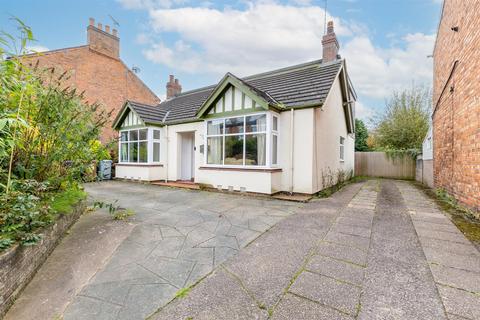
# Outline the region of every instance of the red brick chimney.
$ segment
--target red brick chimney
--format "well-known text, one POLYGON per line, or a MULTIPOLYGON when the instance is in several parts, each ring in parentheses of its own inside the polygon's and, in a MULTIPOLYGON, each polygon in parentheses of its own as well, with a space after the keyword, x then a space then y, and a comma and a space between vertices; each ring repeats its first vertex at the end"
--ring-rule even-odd
POLYGON ((174 75, 170 75, 169 78, 169 80, 166 85, 167 93, 167 99, 170 99, 174 97, 179 95, 181 93, 182 89, 181 84, 180 86, 179 80, 174 77, 174 75))
POLYGON ((119 41, 117 29, 113 29, 110 33, 110 26, 106 25, 104 31, 101 22, 96 27, 94 18, 89 18, 89 25, 87 28, 87 42, 91 50, 93 50, 114 58, 119 59, 119 41))
POLYGON ((339 46, 339 44, 336 35, 334 31, 334 25, 333 21, 329 21, 327 27, 327 34, 323 36, 322 42, 323 50, 322 63, 330 62, 336 60, 338 56, 339 46))

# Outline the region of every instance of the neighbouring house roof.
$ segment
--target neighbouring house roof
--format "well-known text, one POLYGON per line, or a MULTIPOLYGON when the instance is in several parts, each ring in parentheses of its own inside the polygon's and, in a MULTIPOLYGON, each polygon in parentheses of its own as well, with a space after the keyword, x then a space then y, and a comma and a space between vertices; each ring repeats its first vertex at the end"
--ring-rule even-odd
MULTIPOLYGON (((218 84, 186 92, 163 102, 156 106, 151 106, 130 101, 126 102, 124 108, 131 107, 145 123, 158 124, 172 124, 199 120, 199 112, 203 105, 214 93, 217 88, 228 78, 238 81, 266 101, 269 106, 282 110, 288 110, 294 108, 300 108, 323 105, 336 78, 344 68, 344 60, 339 60, 323 64, 321 60, 306 63, 242 78, 237 77, 230 73, 226 74, 218 84)), ((121 123, 126 114, 123 109, 117 117, 113 125, 116 129, 121 123)), ((345 80, 346 86, 351 86, 347 75, 345 80)), ((348 88, 347 91, 354 94, 353 88, 348 88)))

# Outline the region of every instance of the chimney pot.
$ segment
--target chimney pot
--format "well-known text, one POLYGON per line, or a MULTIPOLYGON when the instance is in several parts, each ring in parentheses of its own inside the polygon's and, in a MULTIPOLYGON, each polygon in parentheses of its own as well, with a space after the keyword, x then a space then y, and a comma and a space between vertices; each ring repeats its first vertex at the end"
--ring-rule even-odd
POLYGON ((97 26, 98 29, 103 30, 102 25, 101 23, 98 23, 97 26))
POLYGON ((93 18, 89 18, 89 24, 90 26, 94 26, 95 22, 95 19, 93 18))
POLYGON ((105 32, 110 33, 110 26, 109 25, 105 25, 105 32))
POLYGON ((117 37, 118 36, 118 32, 117 29, 113 28, 115 29, 112 30, 113 36, 117 37))
POLYGON ((334 33, 334 25, 333 21, 329 21, 327 25, 327 34, 331 34, 334 33))
POLYGON ((169 80, 166 85, 167 93, 167 99, 170 99, 174 97, 179 95, 181 93, 182 89, 181 85, 179 84, 179 80, 174 77, 174 75, 169 75, 169 80))
POLYGON ((327 34, 324 35, 322 41, 323 51, 322 62, 324 63, 334 61, 337 59, 339 48, 339 44, 336 35, 334 31, 334 26, 333 21, 329 21, 327 25, 327 34))

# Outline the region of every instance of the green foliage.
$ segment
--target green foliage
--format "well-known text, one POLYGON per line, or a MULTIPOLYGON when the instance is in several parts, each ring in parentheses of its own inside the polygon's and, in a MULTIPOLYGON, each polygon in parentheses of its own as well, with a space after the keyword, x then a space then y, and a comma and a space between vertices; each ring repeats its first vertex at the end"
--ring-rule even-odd
POLYGON ((101 110, 99 105, 85 103, 82 94, 67 86, 68 75, 64 73, 58 76, 54 69, 44 69, 28 64, 29 60, 25 58, 27 44, 34 40, 32 30, 17 18, 13 18, 18 27, 19 38, 0 31, 0 250, 18 242, 27 245, 35 244, 41 237, 40 229, 55 221, 56 213, 71 211, 72 205, 84 197, 84 193, 76 187, 92 167, 92 161, 108 158, 108 151, 98 143, 99 132, 108 119, 108 114, 101 110))
POLYGON ((50 205, 52 210, 59 213, 71 213, 75 204, 82 200, 86 198, 86 192, 78 187, 73 187, 64 191, 53 196, 52 200, 50 205))
POLYGON ((39 228, 45 226, 51 222, 53 217, 51 213, 50 206, 42 200, 48 194, 49 190, 48 183, 40 183, 33 180, 25 180, 21 181, 15 181, 12 185, 12 191, 9 193, 3 193, 0 197, 0 237, 2 239, 2 248, 16 241, 18 241, 25 245, 30 245, 36 243, 41 237, 34 232, 39 228))
MULTIPOLYGON (((16 42, 2 48, 2 52, 9 55, 8 59, 0 59, 0 186, 8 191, 12 179, 34 179, 38 181, 49 181, 52 188, 59 189, 64 181, 72 182, 80 180, 93 161, 99 158, 109 158, 108 152, 98 144, 98 135, 108 116, 97 104, 90 105, 84 102, 83 95, 65 84, 69 74, 58 75, 54 69, 42 69, 37 66, 29 66, 21 55, 26 53, 25 48, 26 44, 33 39, 30 29, 19 21, 21 32, 19 53, 7 51, 12 47, 18 47, 16 42)), ((14 37, 4 37, 0 44, 8 43, 14 37)))
POLYGON ((107 209, 108 213, 112 216, 114 220, 124 220, 135 214, 132 210, 123 208, 117 205, 118 200, 116 200, 112 203, 108 203, 101 201, 95 201, 94 204, 93 209, 100 208, 100 209, 104 208, 107 209))
POLYGON ((386 108, 384 114, 377 118, 375 122, 374 138, 377 150, 396 150, 421 149, 422 143, 428 130, 429 124, 429 118, 431 107, 431 93, 429 89, 422 87, 413 87, 410 89, 393 93, 390 99, 386 104, 386 108))
POLYGON ((370 149, 367 144, 368 132, 367 128, 363 121, 359 119, 355 119, 355 151, 369 151, 370 149))

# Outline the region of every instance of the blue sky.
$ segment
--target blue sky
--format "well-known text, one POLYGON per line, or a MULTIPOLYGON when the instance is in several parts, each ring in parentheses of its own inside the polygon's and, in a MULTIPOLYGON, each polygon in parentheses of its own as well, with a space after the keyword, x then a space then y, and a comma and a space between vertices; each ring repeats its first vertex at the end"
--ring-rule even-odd
MULTIPOLYGON (((92 17, 104 24, 113 25, 109 15, 113 16, 120 24, 121 57, 129 67, 136 66, 141 70, 139 76, 162 98, 165 94, 165 84, 169 74, 176 74, 185 90, 216 83, 224 73, 229 72, 242 76, 321 58, 321 37, 323 33, 324 10, 325 0, 274 0, 204 1, 182 0, 93 0, 76 1, 42 0, 3 1, 0 11, 0 30, 15 33, 15 25, 9 18, 15 15, 31 27, 37 40, 32 46, 38 49, 55 49, 86 44, 87 18, 92 17)), ((431 84, 432 60, 426 57, 432 52, 442 0, 328 0, 327 17, 334 20, 341 47, 340 53, 346 58, 350 74, 359 97, 357 116, 366 119, 383 108, 385 99, 392 90, 398 90, 416 84, 431 84)))

